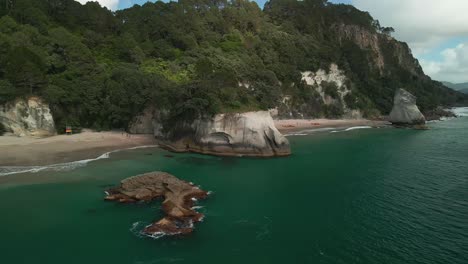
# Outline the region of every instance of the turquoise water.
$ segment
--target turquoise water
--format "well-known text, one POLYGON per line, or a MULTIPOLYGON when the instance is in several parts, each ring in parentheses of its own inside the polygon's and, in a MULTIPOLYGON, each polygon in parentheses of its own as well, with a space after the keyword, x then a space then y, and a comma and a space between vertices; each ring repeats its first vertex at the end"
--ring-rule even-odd
POLYGON ((294 155, 287 158, 269 159, 223 158, 189 154, 176 154, 172 157, 165 157, 169 153, 156 148, 113 153, 110 159, 102 159, 72 171, 44 172, 3 177, 0 182, 0 263, 114 263, 348 263, 441 263, 468 264, 468 117, 431 124, 432 129, 428 131, 381 129, 356 130, 338 133, 322 133, 306 136, 290 137, 294 155), (167 171, 183 179, 199 184, 203 189, 213 191, 210 198, 200 203, 200 211, 206 214, 205 221, 197 225, 194 233, 185 237, 166 237, 157 240, 141 237, 138 232, 144 225, 161 216, 159 203, 131 205, 122 205, 103 201, 103 191, 126 177, 155 170, 167 171))

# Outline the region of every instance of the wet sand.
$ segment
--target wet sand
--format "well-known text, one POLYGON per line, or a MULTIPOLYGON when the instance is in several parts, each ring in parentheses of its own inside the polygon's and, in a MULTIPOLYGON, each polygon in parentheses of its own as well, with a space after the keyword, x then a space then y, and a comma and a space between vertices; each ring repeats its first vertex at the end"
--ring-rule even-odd
POLYGON ((275 125, 280 132, 284 134, 314 129, 331 128, 345 128, 361 126, 380 127, 387 126, 391 124, 386 121, 378 121, 363 119, 349 120, 337 119, 339 120, 323 119, 292 119, 290 120, 275 120, 275 125))
POLYGON ((122 149, 143 146, 156 145, 156 141, 152 135, 130 135, 120 132, 83 132, 83 133, 72 135, 62 135, 45 138, 20 137, 12 136, 4 136, 0 137, 0 166, 36 166, 56 164, 80 160, 96 158, 107 152, 122 149))

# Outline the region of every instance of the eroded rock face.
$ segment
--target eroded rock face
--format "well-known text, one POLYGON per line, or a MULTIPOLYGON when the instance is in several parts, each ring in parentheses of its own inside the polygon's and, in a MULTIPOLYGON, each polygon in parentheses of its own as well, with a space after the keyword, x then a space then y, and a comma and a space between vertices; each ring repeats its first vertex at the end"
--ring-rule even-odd
POLYGON ((385 65, 384 57, 380 48, 378 35, 367 30, 359 26, 355 25, 337 24, 332 26, 332 29, 338 31, 339 41, 343 42, 346 40, 350 40, 354 42, 358 46, 362 49, 370 49, 373 53, 373 63, 379 71, 382 71, 385 65))
POLYGON ((156 112, 157 112, 153 107, 149 107, 145 109, 141 115, 135 117, 132 121, 129 127, 128 131, 133 134, 153 134, 156 120, 155 121, 156 112))
POLYGON ((258 112, 253 112, 230 114, 219 114, 210 119, 199 119, 189 124, 185 123, 180 123, 168 133, 163 133, 155 130, 155 135, 161 146, 176 152, 193 152, 224 156, 257 156, 266 157, 291 155, 290 146, 288 140, 276 129, 273 119, 268 111, 260 111, 258 112))
POLYGON ((395 125, 402 126, 424 125, 426 121, 424 115, 420 111, 416 104, 416 97, 407 91, 403 89, 399 89, 396 93, 394 100, 394 105, 391 113, 389 117, 389 121, 395 125))
POLYGON ((26 100, 19 99, 14 102, 0 106, 0 121, 5 127, 7 131, 19 136, 51 136, 56 134, 55 125, 49 106, 41 99, 37 97, 32 97, 26 100))
POLYGON ((119 187, 107 190, 105 200, 123 203, 134 203, 140 201, 149 201, 160 198, 164 199, 162 203, 162 209, 167 216, 146 227, 142 232, 146 235, 153 237, 160 237, 164 235, 174 235, 187 234, 192 232, 194 228, 194 223, 199 222, 203 219, 204 215, 192 209, 196 200, 206 198, 209 194, 190 183, 181 180, 170 174, 163 172, 153 172, 124 179, 119 187))
POLYGON ((363 117, 361 111, 356 109, 354 110, 348 107, 345 98, 347 95, 352 94, 351 87, 348 87, 349 83, 344 71, 341 70, 337 64, 332 63, 328 69, 320 69, 316 71, 309 71, 301 72, 302 76, 301 80, 316 94, 314 99, 305 103, 299 104, 288 95, 284 96, 281 104, 277 108, 278 110, 277 119, 310 119, 327 117, 324 112, 326 107, 330 108, 341 109, 342 113, 334 118, 356 119, 360 119, 363 117), (326 92, 326 87, 332 85, 336 87, 336 95, 332 96, 326 92))
POLYGON ((415 75, 426 78, 418 60, 413 57, 411 50, 406 43, 398 41, 392 37, 384 34, 375 33, 357 25, 335 24, 330 28, 338 33, 338 41, 342 44, 348 40, 353 42, 362 49, 368 50, 372 52, 372 56, 368 59, 370 64, 382 73, 383 73, 386 66, 385 56, 383 51, 391 52, 391 57, 397 59, 398 65, 415 75))

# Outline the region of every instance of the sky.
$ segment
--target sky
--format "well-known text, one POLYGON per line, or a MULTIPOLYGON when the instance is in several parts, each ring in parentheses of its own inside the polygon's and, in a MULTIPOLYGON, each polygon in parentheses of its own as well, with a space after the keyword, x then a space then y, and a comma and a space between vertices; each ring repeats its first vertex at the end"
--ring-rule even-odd
MULTIPOLYGON (((418 59, 426 74, 439 81, 448 81, 456 83, 468 82, 468 12, 468 0, 329 0, 330 2, 351 4, 364 11, 368 11, 374 18, 379 20, 382 26, 392 26, 396 31, 393 36, 400 41, 407 42, 412 50, 414 56, 418 59)), ((123 9, 138 4, 143 4, 149 0, 95 0, 112 10, 123 9)), ((266 0, 255 0, 262 7, 266 0)), ((83 3, 88 0, 76 0, 83 3)))

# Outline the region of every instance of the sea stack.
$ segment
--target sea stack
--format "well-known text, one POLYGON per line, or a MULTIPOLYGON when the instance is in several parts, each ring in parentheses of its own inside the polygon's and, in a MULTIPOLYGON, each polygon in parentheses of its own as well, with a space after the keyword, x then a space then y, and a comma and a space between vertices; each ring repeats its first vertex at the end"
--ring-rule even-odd
POLYGON ((422 127, 426 124, 426 119, 419 109, 416 104, 416 97, 407 91, 402 88, 398 89, 394 98, 394 105, 392 110, 390 114, 389 121, 394 125, 398 127, 422 127))
POLYGON ((194 228, 194 223, 199 222, 203 219, 204 215, 193 210, 192 207, 197 200, 206 198, 208 193, 190 183, 183 181, 168 173, 162 172, 152 172, 124 179, 119 187, 107 190, 105 200, 123 203, 133 203, 141 201, 148 202, 159 198, 163 198, 162 209, 166 215, 165 217, 148 226, 142 231, 145 235, 156 238, 166 235, 174 235, 187 234, 192 232, 194 228))

